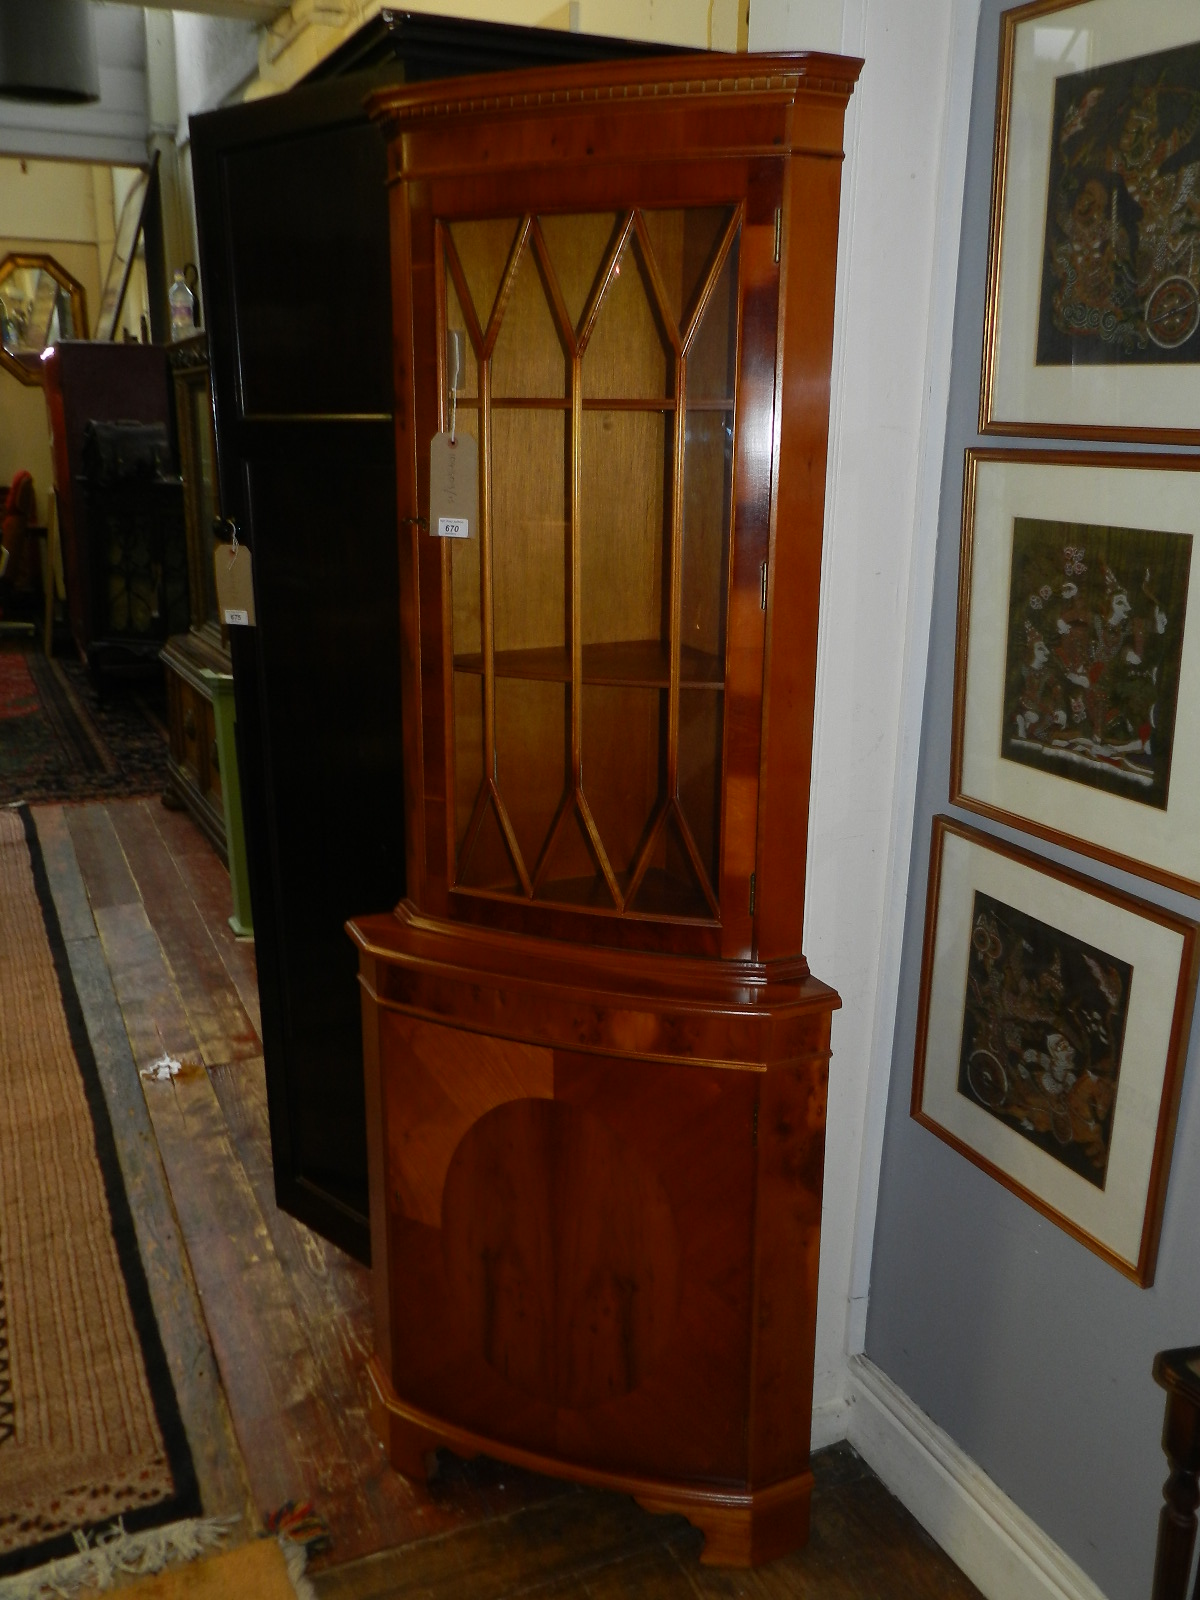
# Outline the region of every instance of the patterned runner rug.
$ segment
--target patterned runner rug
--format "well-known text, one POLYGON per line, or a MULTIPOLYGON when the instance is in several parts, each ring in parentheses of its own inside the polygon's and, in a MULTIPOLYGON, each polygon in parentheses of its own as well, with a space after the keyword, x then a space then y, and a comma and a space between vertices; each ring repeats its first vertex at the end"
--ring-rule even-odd
POLYGON ((48 658, 36 650, 12 644, 0 646, 0 804, 82 800, 151 794, 162 790, 167 776, 167 742, 165 690, 161 676, 134 683, 115 681, 101 697, 82 663, 72 658, 48 658))
POLYGON ((0 809, 0 1574, 15 1573, 77 1551, 82 1541, 118 1523, 128 1532, 156 1527, 199 1512, 195 1472, 154 1315, 103 1095, 31 817, 22 809, 0 809))

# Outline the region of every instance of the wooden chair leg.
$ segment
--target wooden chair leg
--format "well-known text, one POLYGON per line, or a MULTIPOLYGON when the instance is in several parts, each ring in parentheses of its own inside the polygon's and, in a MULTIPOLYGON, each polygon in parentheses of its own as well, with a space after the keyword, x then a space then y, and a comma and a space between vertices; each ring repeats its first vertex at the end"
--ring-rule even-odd
POLYGON ((44 584, 44 604, 43 647, 45 656, 53 655, 53 630, 55 601, 60 579, 61 559, 56 499, 53 489, 47 494, 44 584))
MULTIPOLYGON (((1197 1528, 1196 1510, 1200 1499, 1200 1411, 1189 1397, 1168 1391, 1164 1423, 1163 1447, 1171 1469, 1163 1488, 1164 1505, 1160 1515, 1152 1600, 1185 1600, 1197 1528)), ((1200 1600, 1200 1581, 1199 1577, 1192 1600, 1200 1600)))

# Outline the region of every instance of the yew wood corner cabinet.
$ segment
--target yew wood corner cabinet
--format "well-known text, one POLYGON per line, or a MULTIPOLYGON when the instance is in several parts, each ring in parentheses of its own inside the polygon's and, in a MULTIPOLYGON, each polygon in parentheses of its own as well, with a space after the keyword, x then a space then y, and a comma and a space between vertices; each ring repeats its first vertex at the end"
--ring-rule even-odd
POLYGON ((364 1021, 378 1425, 398 1469, 419 1476, 438 1445, 628 1491, 647 1507, 680 1512, 706 1531, 705 1560, 740 1565, 773 1558, 807 1538, 811 1409, 830 1021, 838 996, 810 975, 801 945, 843 117, 860 62, 811 55, 685 57, 494 76, 382 92, 370 104, 388 134, 391 191, 408 895, 393 913, 356 920, 364 1021), (467 463, 449 499, 445 460, 467 463))

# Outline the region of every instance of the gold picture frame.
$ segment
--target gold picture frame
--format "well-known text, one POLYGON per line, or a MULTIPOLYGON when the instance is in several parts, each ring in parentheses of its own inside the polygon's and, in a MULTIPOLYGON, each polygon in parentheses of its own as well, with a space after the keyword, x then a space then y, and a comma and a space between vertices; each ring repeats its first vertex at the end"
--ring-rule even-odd
POLYGON ((1200 896, 1200 829, 1196 829, 1194 796, 1200 789, 1200 617, 1194 599, 1200 588, 1200 455, 971 448, 965 455, 949 802, 1193 896, 1200 896))
POLYGON ((933 823, 911 1115, 946 1143, 1140 1286, 1152 1284, 1197 978, 1199 925, 942 816, 933 823))
POLYGON ((1035 0, 1002 16, 979 423, 981 433, 1192 443, 1200 442, 1200 256, 1189 195, 1200 178, 1200 132, 1188 120, 1200 97, 1200 13, 1165 0, 1035 0))

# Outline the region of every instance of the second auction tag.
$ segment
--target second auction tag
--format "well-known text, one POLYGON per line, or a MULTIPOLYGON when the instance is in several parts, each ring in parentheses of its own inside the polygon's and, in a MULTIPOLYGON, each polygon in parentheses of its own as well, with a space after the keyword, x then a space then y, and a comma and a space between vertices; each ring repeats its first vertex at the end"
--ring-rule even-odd
POLYGON ((214 554, 214 565, 219 613, 226 626, 255 626, 255 616, 251 553, 247 545, 236 542, 232 545, 217 544, 214 554))
POLYGON ((436 434, 431 441, 429 530, 432 535, 445 538, 469 538, 476 532, 478 497, 478 443, 472 435, 459 431, 456 436, 443 432, 436 434))

